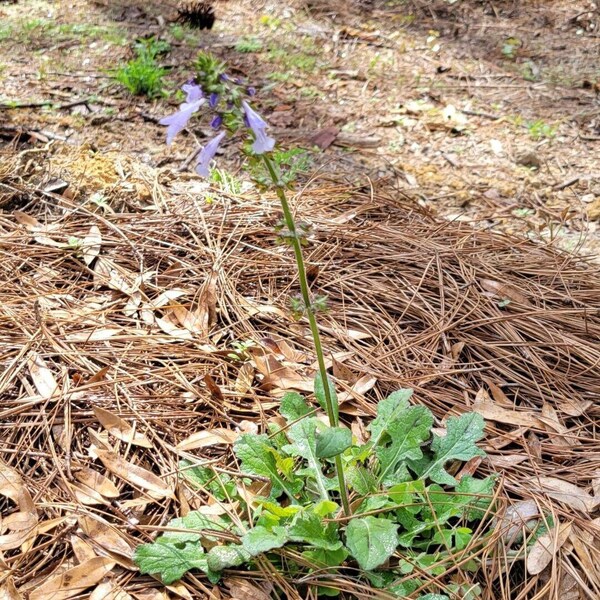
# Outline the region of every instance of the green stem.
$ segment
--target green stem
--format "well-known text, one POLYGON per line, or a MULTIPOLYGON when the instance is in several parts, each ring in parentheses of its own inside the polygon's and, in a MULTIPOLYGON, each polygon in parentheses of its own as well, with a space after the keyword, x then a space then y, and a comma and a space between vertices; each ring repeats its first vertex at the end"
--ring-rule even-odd
MULTIPOLYGON (((261 156, 276 188, 276 192, 283 210, 285 223, 289 231, 297 265, 298 275, 301 292, 315 348, 319 371, 323 382, 326 408, 331 427, 336 427, 338 423, 337 412, 334 407, 325 362, 324 354, 314 310, 312 305, 309 287, 300 239, 298 235, 294 219, 282 183, 270 158, 266 153, 261 156)), ((334 459, 344 514, 349 517, 351 515, 341 456, 337 455, 334 459)))

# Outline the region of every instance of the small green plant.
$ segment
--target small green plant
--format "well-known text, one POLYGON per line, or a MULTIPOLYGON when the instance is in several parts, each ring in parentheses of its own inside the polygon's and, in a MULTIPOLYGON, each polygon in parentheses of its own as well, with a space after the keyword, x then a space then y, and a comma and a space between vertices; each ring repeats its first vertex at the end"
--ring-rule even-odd
POLYGON ((223 89, 222 77, 225 73, 226 69, 226 63, 217 58, 212 53, 201 51, 197 56, 194 66, 197 82, 201 85, 203 90, 207 93, 222 93, 223 89))
MULTIPOLYGON (((379 403, 377 416, 370 426, 371 439, 364 445, 356 445, 348 428, 326 425, 301 395, 289 392, 282 400, 280 412, 287 425, 270 424, 268 434, 243 434, 233 447, 242 468, 238 483, 210 468, 185 461, 180 464, 183 478, 219 501, 239 504, 239 512, 214 518, 196 510, 170 523, 172 530, 162 534, 154 543, 139 546, 134 557, 142 572, 160 575, 165 584, 171 583, 193 568, 201 570, 215 583, 224 569, 245 565, 250 568, 263 556, 298 579, 308 574, 316 587, 329 588, 333 577, 346 567, 359 568, 360 578, 401 598, 419 589, 429 593, 440 593, 440 583, 430 581, 458 563, 476 569, 475 552, 483 542, 472 533, 489 510, 494 483, 492 478, 478 479, 465 475, 458 482, 448 468, 485 453, 476 445, 483 435, 483 419, 475 413, 448 418, 446 436, 432 434, 433 416, 427 407, 410 404, 411 390, 400 390, 379 403), (333 458, 341 457, 352 495, 353 515, 340 510, 340 490, 333 458), (251 501, 239 493, 244 481, 270 481, 251 501)), ((325 384, 335 396, 332 384, 317 376, 314 393, 321 408, 326 408, 325 384)))
POLYGON ((527 122, 525 125, 528 130, 530 135, 532 139, 537 140, 546 138, 550 139, 556 136, 556 128, 542 120, 540 119, 535 121, 527 122))
POLYGON ((237 41, 235 48, 236 51, 242 53, 250 53, 259 52, 263 49, 263 45, 261 40, 256 37, 252 36, 243 36, 237 41))
POLYGON ((150 98, 160 97, 164 94, 163 81, 166 70, 158 64, 157 57, 168 52, 171 48, 167 42, 151 38, 137 42, 134 48, 137 57, 116 70, 114 77, 121 84, 133 95, 137 96, 144 95, 150 98))
MULTIPOLYGON (((307 173, 312 166, 313 161, 308 151, 300 148, 294 148, 286 151, 280 150, 274 150, 273 155, 274 160, 279 166, 281 171, 280 178, 281 183, 287 187, 291 187, 301 173, 307 173)), ((250 160, 247 165, 247 169, 255 182, 262 187, 267 188, 272 185, 271 176, 262 161, 250 160)))
POLYGON ((502 48, 502 53, 506 58, 511 60, 515 60, 517 56, 519 48, 521 47, 522 43, 520 39, 515 37, 509 37, 504 40, 502 48))

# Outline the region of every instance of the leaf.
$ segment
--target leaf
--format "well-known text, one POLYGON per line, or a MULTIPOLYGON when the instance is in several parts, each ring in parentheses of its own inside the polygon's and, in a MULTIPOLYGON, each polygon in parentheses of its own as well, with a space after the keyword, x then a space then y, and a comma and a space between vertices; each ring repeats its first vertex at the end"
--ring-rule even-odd
POLYGON ((285 365, 272 354, 267 354, 263 349, 250 348, 257 370, 263 375, 263 377, 260 388, 267 390, 271 390, 275 388, 286 390, 312 391, 313 387, 313 383, 311 379, 297 372, 292 368, 285 365))
POLYGON ((250 362, 246 362, 241 366, 234 384, 234 390, 240 394, 244 394, 250 390, 252 386, 254 379, 254 375, 255 371, 254 367, 250 362))
POLYGON ((59 386, 52 372, 47 366, 44 360, 36 352, 32 351, 29 355, 28 362, 28 367, 34 384, 39 394, 45 399, 50 399, 57 390, 59 386))
POLYGON ((492 280, 484 279, 480 279, 479 281, 482 288, 492 296, 502 300, 506 299, 529 307, 533 306, 526 296, 513 285, 492 280))
POLYGON ((170 584, 180 579, 188 571, 196 568, 204 571, 208 571, 207 558, 201 546, 197 544, 190 544, 182 545, 153 543, 138 546, 135 552, 134 559, 142 574, 159 575, 164 584, 170 584))
POLYGON ((103 427, 119 440, 146 448, 153 448, 152 444, 144 434, 136 431, 131 425, 124 420, 110 412, 95 405, 93 409, 94 414, 103 427))
POLYGON ((133 548, 124 536, 114 527, 104 520, 97 516, 82 515, 78 517, 78 523, 82 531, 91 539, 103 548, 116 555, 114 558, 120 565, 130 569, 132 566, 131 560, 133 556, 133 548), (125 557, 125 561, 117 559, 120 557, 125 557))
POLYGON ((298 420, 303 417, 313 412, 303 396, 296 392, 288 392, 282 397, 280 408, 280 414, 284 417, 288 424, 298 420))
POLYGON ((113 482, 103 475, 92 469, 87 467, 83 467, 74 473, 74 477, 79 481, 102 496, 109 498, 116 498, 120 495, 119 491, 113 482))
POLYGON ((98 457, 109 471, 133 485, 149 491, 161 498, 166 497, 174 498, 172 489, 163 480, 153 473, 139 466, 127 461, 114 452, 98 448, 95 451, 98 457))
POLYGON ((247 552, 243 546, 239 545, 228 545, 226 546, 216 546, 212 548, 207 555, 207 561, 208 567, 211 571, 218 572, 230 567, 240 566, 251 559, 251 555, 247 552))
POLYGON ((355 518, 350 521, 346 530, 346 545, 363 570, 371 570, 383 564, 395 551, 398 544, 398 525, 387 519, 369 516, 360 518, 355 518))
POLYGON ((99 229, 96 225, 92 225, 88 233, 83 240, 81 246, 81 250, 84 262, 89 266, 99 254, 101 249, 102 239, 101 233, 99 229))
POLYGON ((350 429, 339 427, 329 427, 317 433, 316 442, 316 454, 318 458, 330 458, 339 455, 352 445, 352 434, 350 429))
POLYGON ((334 551, 317 548, 304 551, 302 555, 319 567, 325 567, 338 566, 342 564, 348 556, 349 552, 346 548, 342 547, 334 551))
POLYGON ((284 451, 294 456, 299 456, 307 460, 309 473, 316 483, 320 493, 322 500, 328 500, 328 483, 321 469, 321 464, 317 455, 316 444, 316 431, 318 420, 313 417, 306 417, 289 428, 288 435, 294 444, 283 447, 284 451))
POLYGON ((371 423, 369 427, 371 434, 371 443, 375 446, 378 444, 383 434, 387 432, 388 426, 404 411, 409 407, 409 401, 413 393, 413 389, 401 389, 391 394, 385 399, 379 402, 377 409, 377 416, 371 423))
POLYGON ((315 512, 303 511, 296 515, 288 529, 289 538, 293 541, 298 542, 303 542, 310 545, 327 550, 334 551, 340 549, 343 545, 339 537, 337 527, 334 522, 325 523, 315 512))
POLYGON ((275 526, 270 530, 260 525, 253 528, 244 535, 241 540, 244 548, 252 557, 257 555, 285 545, 290 540, 286 528, 281 526, 275 526))
POLYGON ((106 557, 95 557, 75 567, 50 578, 30 592, 29 596, 29 600, 64 600, 82 594, 87 588, 95 585, 103 579, 115 565, 116 562, 106 557))
POLYGON ((240 577, 227 577, 223 583, 228 589, 231 596, 231 600, 269 600, 272 598, 273 584, 267 581, 253 581, 240 577))
POLYGON ((420 459, 423 455, 420 447, 423 442, 429 438, 433 420, 430 410, 423 406, 414 406, 394 415, 394 419, 388 426, 387 431, 391 439, 389 446, 376 446, 376 453, 380 463, 380 470, 379 481, 388 482, 392 484, 397 481, 394 476, 407 459, 416 460, 420 459))
MULTIPOLYGON (((327 407, 325 382, 324 382, 320 372, 318 372, 314 381, 314 394, 323 410, 328 413, 328 409, 327 407)), ((339 418, 339 404, 335 388, 330 378, 327 375, 327 385, 336 423, 339 418)))
POLYGON ((213 428, 215 429, 200 431, 195 433, 180 442, 176 445, 176 449, 182 451, 187 451, 194 449, 206 447, 218 444, 232 444, 240 436, 237 432, 222 428, 213 428))
POLYGON ((276 455, 278 454, 267 435, 263 434, 259 435, 244 434, 234 443, 234 451, 236 455, 242 463, 243 469, 247 473, 265 477, 271 480, 273 487, 272 493, 276 498, 281 492, 282 489, 290 498, 294 498, 294 494, 288 484, 280 475, 277 469, 276 455))
POLYGON ((528 574, 535 575, 541 573, 552 560, 555 555, 569 537, 572 528, 571 523, 563 523, 544 534, 540 536, 529 550, 526 563, 528 574))
MULTIPOLYGON (((222 518, 216 515, 207 515, 198 511, 192 511, 183 517, 172 519, 167 526, 174 529, 186 529, 190 532, 180 531, 166 531, 156 540, 161 542, 166 541, 173 544, 178 543, 197 542, 201 539, 201 534, 206 531, 227 531, 231 528, 230 524, 222 518)), ((214 536, 207 535, 206 539, 214 539, 214 536)))
POLYGON ((537 484, 548 496, 565 504, 576 510, 586 513, 591 512, 596 505, 595 499, 588 493, 577 486, 561 479, 552 477, 537 477, 532 483, 537 484))
POLYGON ((533 411, 519 411, 507 409, 500 406, 489 400, 482 399, 479 394, 472 407, 473 411, 481 415, 486 419, 506 424, 528 427, 536 427, 543 428, 541 421, 534 415, 533 411))
POLYGON ((347 468, 346 473, 346 478, 349 484, 356 492, 362 496, 366 496, 377 490, 377 479, 371 471, 362 466, 352 466, 347 468))
POLYGON ((467 461, 476 456, 485 456, 484 452, 475 445, 484 435, 484 422, 482 416, 476 413, 467 413, 457 417, 448 418, 446 436, 440 437, 434 434, 432 444, 432 449, 434 453, 434 459, 423 475, 440 484, 455 485, 457 480, 444 470, 444 465, 451 460, 467 461))

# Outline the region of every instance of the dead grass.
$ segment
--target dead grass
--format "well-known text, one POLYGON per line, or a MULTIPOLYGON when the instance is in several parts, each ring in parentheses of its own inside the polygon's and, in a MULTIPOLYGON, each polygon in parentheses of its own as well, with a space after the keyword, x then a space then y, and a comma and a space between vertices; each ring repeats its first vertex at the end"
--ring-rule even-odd
MULTIPOLYGON (((212 443, 200 449, 176 447, 194 432, 223 428, 231 431, 263 429, 284 389, 310 390, 315 368, 307 326, 290 318, 286 299, 297 291, 290 251, 273 243, 272 225, 279 219, 275 199, 252 194, 231 198, 212 189, 213 204, 202 201, 209 188, 130 164, 126 178, 144 180, 154 196, 132 208, 129 183, 112 183, 109 211, 85 202, 86 194, 71 198, 43 192, 44 184, 62 168, 61 158, 40 149, 6 153, 0 169, 0 281, 0 405, 2 497, 0 582, 7 597, 49 598, 51 592, 72 588, 57 576, 68 570, 72 587, 86 573, 88 584, 72 596, 99 598, 234 598, 241 582, 259 597, 258 580, 271 581, 290 598, 301 598, 303 586, 282 580, 264 564, 258 572, 233 574, 212 591, 193 574, 169 589, 137 573, 131 561, 132 550, 172 518, 211 501, 177 478, 179 457, 190 455, 229 471, 236 469, 228 445, 212 443), (254 348, 242 351, 238 344, 250 342, 254 348)), ((341 393, 343 420, 360 432, 381 398, 398 387, 414 387, 416 399, 433 410, 441 427, 446 416, 476 409, 486 417, 488 459, 466 468, 500 475, 499 518, 495 532, 481 551, 484 567, 471 580, 483 584, 483 598, 597 598, 600 594, 597 517, 600 446, 597 436, 600 350, 600 271, 583 260, 518 238, 477 231, 465 224, 436 222, 414 205, 323 180, 294 200, 299 213, 317 228, 308 255, 313 288, 330 297, 331 312, 321 318, 321 328, 341 393), (548 541, 548 566, 539 574, 528 574, 526 550, 508 540, 505 524, 515 525, 510 510, 532 510, 555 520, 554 537, 548 541)), ((374 593, 347 576, 334 582, 350 597, 371 598, 374 593)), ((463 582, 467 576, 450 570, 444 579, 463 582)))

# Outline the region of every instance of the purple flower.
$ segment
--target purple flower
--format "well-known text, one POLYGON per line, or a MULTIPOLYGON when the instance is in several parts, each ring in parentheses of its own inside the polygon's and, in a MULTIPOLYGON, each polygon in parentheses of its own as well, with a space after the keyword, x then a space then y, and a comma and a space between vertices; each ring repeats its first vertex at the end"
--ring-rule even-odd
POLYGON ((251 87, 248 87, 246 91, 248 95, 249 96, 253 97, 256 93, 256 89, 254 87, 250 86, 251 87))
POLYGON ((216 114, 213 118, 210 125, 214 129, 219 129, 223 122, 223 118, 220 114, 216 114))
POLYGON ((183 84, 182 89, 186 94, 186 101, 180 105, 179 111, 160 120, 159 123, 168 126, 166 144, 170 145, 177 134, 185 128, 190 118, 200 107, 205 102, 201 88, 194 84, 183 84))
POLYGON ((225 132, 223 131, 206 144, 200 153, 196 167, 196 173, 203 177, 209 177, 209 164, 214 157, 221 142, 225 136, 225 132))
POLYGON ((248 126, 252 131, 255 138, 252 148, 256 154, 262 154, 271 151, 274 147, 275 143, 274 139, 266 135, 266 130, 267 124, 248 104, 244 99, 242 104, 248 126))
POLYGON ((210 94, 209 99, 209 105, 211 109, 214 109, 218 103, 219 99, 219 94, 218 94, 214 92, 210 94))

